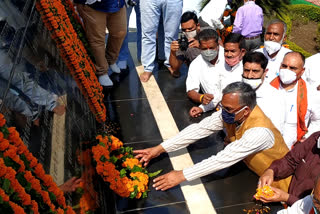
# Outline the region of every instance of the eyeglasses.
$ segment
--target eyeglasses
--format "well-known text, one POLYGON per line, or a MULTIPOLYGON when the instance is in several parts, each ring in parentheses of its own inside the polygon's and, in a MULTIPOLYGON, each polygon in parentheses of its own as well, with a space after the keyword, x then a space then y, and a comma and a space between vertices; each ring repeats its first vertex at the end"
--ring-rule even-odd
POLYGON ((217 108, 215 109, 219 110, 220 108, 227 112, 227 113, 231 114, 235 113, 233 114, 238 114, 240 112, 246 107, 248 106, 244 106, 240 107, 237 111, 237 109, 232 111, 226 109, 221 103, 221 101, 217 104, 217 108))

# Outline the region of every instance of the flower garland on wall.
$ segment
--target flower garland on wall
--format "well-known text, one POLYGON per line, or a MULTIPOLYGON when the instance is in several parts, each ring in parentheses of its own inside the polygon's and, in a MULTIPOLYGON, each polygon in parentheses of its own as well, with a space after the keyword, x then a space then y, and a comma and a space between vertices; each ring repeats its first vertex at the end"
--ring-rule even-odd
POLYGON ((13 213, 17 214, 30 213, 37 214, 42 213, 73 214, 75 213, 70 206, 67 206, 63 192, 61 191, 53 180, 51 176, 46 174, 42 166, 32 154, 27 149, 14 127, 8 127, 5 125, 6 121, 1 113, 0 116, 0 194, 0 213, 13 213))
POLYGON ((157 176, 162 170, 152 173, 148 173, 146 169, 142 167, 142 166, 138 159, 134 158, 133 153, 131 147, 123 147, 123 143, 117 138, 113 136, 107 136, 99 135, 95 138, 100 142, 96 146, 92 147, 93 158, 96 163, 96 170, 98 174, 102 177, 104 181, 110 184, 110 188, 117 194, 122 197, 128 198, 143 198, 147 197, 148 187, 148 182, 150 177, 157 176))
POLYGON ((79 16, 74 7, 74 4, 69 0, 66 0, 62 1, 62 3, 65 7, 65 9, 69 17, 71 23, 79 38, 83 44, 88 54, 93 61, 94 59, 94 58, 91 52, 91 49, 86 36, 85 33, 83 24, 79 16))
POLYGON ((60 55, 64 61, 76 82, 80 90, 86 99, 90 109, 95 116, 97 121, 101 123, 106 122, 106 109, 103 100, 102 86, 99 83, 95 74, 95 67, 86 50, 83 44, 79 38, 71 23, 65 7, 60 0, 37 0, 36 5, 37 10, 39 11, 44 24, 50 32, 52 38, 56 43, 60 53, 60 55))

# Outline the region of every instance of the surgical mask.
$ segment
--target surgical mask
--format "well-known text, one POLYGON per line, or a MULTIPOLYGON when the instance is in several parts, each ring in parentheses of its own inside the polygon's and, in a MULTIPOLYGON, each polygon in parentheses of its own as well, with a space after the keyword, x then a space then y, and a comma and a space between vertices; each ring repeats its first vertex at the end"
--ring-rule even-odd
POLYGON ((282 42, 281 40, 281 43, 280 43, 272 41, 264 41, 264 46, 269 55, 271 55, 280 50, 282 42))
POLYGON ((279 76, 282 83, 287 85, 293 83, 297 78, 296 73, 288 69, 280 69, 279 76))
POLYGON ((185 35, 188 39, 195 38, 197 34, 196 30, 195 30, 188 32, 184 32, 185 35))
MULTIPOLYGON (((222 118, 225 123, 229 124, 233 124, 237 122, 236 120, 235 122, 235 118, 236 114, 237 114, 243 110, 244 110, 246 106, 243 107, 243 108, 238 111, 234 113, 230 113, 226 111, 226 110, 222 108, 222 118)), ((241 117, 240 121, 242 119, 241 117)))
POLYGON ((236 65, 241 61, 240 57, 241 53, 240 55, 232 58, 227 58, 226 56, 225 60, 228 65, 232 67, 236 65))
POLYGON ((319 213, 313 204, 313 209, 315 214, 319 214, 319 213))
POLYGON ((262 83, 262 79, 260 78, 258 78, 250 79, 243 76, 242 77, 242 82, 249 84, 255 91, 262 83))
POLYGON ((218 54, 218 50, 214 50, 208 49, 207 50, 203 50, 202 49, 201 54, 203 58, 203 59, 209 62, 210 62, 216 58, 218 54))

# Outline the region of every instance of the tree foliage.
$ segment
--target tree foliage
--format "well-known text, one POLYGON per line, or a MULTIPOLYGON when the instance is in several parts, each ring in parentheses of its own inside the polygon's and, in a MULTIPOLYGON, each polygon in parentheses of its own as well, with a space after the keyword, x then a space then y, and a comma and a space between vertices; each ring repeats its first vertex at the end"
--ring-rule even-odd
MULTIPOLYGON (((290 0, 256 0, 256 4, 260 6, 263 10, 265 15, 268 16, 274 15, 283 16, 287 11, 287 5, 291 4, 290 3, 290 0)), ((241 6, 243 5, 243 1, 235 0, 231 0, 233 1, 228 1, 232 8, 236 10, 241 6)), ((211 1, 209 0, 203 0, 202 3, 202 8, 209 2, 211 1)))

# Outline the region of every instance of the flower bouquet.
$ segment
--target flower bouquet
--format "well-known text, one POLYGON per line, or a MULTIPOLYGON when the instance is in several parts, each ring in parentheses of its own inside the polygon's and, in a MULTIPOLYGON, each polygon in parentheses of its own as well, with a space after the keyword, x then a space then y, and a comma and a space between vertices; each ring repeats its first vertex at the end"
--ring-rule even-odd
POLYGON ((93 158, 96 163, 97 163, 96 168, 97 173, 102 177, 104 181, 109 183, 112 190, 117 194, 122 197, 128 198, 147 198, 148 186, 149 178, 152 177, 157 176, 162 170, 153 173, 149 173, 145 168, 144 169, 138 159, 134 158, 133 151, 132 147, 123 147, 123 143, 117 138, 113 136, 107 136, 99 135, 95 138, 98 140, 98 144, 92 148, 93 158))
POLYGON ((0 113, 0 213, 12 213, 19 214, 30 213, 35 214, 44 213, 73 214, 74 212, 71 207, 66 205, 64 194, 53 180, 51 176, 46 174, 42 166, 34 156, 32 155, 24 144, 15 128, 5 126, 6 122, 3 115, 0 113))

